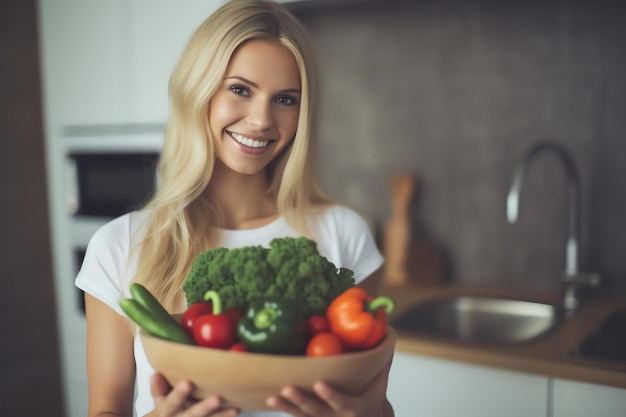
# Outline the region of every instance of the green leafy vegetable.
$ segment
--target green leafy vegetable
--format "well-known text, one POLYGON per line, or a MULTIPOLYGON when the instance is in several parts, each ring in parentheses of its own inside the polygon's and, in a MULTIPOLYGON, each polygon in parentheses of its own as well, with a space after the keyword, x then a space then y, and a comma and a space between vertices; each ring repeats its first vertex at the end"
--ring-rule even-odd
POLYGON ((212 289, 219 293, 225 308, 233 307, 246 308, 253 298, 261 296, 277 296, 297 301, 306 314, 322 314, 333 299, 347 289, 355 285, 353 271, 347 268, 338 268, 318 251, 316 242, 305 237, 285 237, 272 239, 268 248, 260 246, 250 246, 234 249, 214 248, 197 255, 183 286, 188 305, 202 300, 205 293, 212 289))

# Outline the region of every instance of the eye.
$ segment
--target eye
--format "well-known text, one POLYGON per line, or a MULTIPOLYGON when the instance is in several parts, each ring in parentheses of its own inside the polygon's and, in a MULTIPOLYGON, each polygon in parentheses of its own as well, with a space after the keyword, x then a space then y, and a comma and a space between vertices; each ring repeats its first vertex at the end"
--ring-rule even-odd
POLYGON ((297 104, 297 100, 295 98, 288 96, 280 96, 275 99, 275 102, 282 105, 288 106, 292 105, 297 104))
POLYGON ((234 93, 238 95, 245 96, 250 96, 250 93, 248 89, 242 86, 238 85, 234 85, 229 87, 229 89, 234 93))

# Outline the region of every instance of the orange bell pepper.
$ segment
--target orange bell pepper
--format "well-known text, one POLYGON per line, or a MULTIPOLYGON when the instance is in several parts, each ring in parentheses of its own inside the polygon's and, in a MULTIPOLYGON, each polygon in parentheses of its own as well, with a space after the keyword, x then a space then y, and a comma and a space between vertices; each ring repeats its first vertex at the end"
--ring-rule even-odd
POLYGON ((374 346, 385 336, 387 328, 386 315, 393 311, 394 303, 390 298, 386 297, 373 298, 363 289, 359 287, 352 287, 341 294, 333 300, 327 309, 326 315, 331 331, 337 335, 346 347, 357 349, 364 349, 374 346))

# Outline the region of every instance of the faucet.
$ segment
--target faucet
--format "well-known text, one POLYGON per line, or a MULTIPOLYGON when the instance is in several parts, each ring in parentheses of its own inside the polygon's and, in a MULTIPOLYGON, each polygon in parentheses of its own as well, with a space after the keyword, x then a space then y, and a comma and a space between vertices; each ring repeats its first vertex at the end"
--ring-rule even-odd
POLYGON ((506 213, 508 222, 512 224, 516 222, 519 216, 520 197, 525 176, 532 162, 536 156, 544 152, 550 152, 556 155, 566 171, 568 192, 567 203, 568 214, 567 219, 567 232, 565 266, 562 281, 564 285, 563 306, 567 312, 572 313, 579 308, 587 292, 599 286, 601 280, 599 274, 579 271, 579 225, 580 191, 579 176, 574 162, 567 150, 557 143, 549 140, 540 140, 531 146, 515 168, 506 203, 506 213))

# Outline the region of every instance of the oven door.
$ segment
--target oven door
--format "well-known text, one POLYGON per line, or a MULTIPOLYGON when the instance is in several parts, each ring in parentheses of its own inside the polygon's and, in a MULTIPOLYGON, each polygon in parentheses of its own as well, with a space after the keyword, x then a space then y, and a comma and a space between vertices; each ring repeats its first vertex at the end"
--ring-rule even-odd
POLYGON ((71 215, 107 218, 115 217, 142 207, 153 195, 157 186, 157 180, 156 167, 159 156, 159 152, 107 152, 75 152, 67 155, 66 159, 67 177, 67 206, 71 215))

